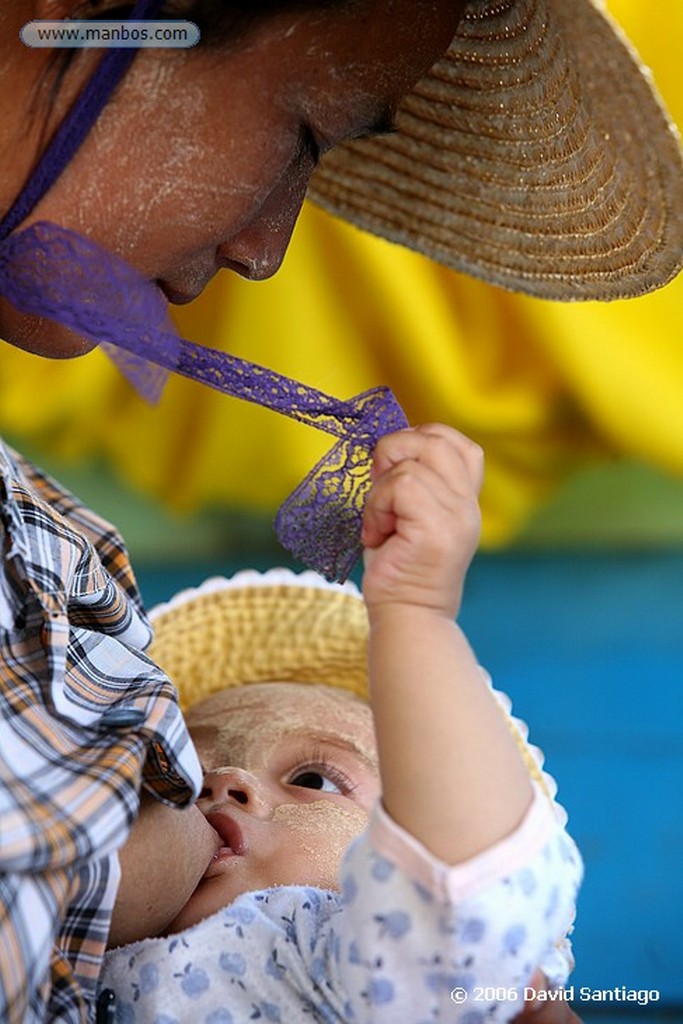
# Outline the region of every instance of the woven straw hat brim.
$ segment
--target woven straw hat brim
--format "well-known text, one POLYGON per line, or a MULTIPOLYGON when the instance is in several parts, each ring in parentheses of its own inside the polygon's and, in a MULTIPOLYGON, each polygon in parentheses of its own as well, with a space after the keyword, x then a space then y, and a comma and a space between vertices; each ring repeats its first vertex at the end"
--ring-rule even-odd
POLYGON ((326 154, 310 186, 309 196, 321 206, 362 228, 492 284, 542 298, 562 300, 615 299, 643 294, 669 282, 683 266, 683 164, 678 137, 635 54, 595 0, 472 0, 447 54, 422 78, 398 108, 398 134, 344 144, 326 154))
POLYGON ((230 579, 214 578, 195 589, 186 590, 150 613, 155 636, 148 654, 164 669, 179 690, 181 707, 186 708, 227 687, 252 683, 287 681, 324 684, 343 689, 367 700, 367 613, 359 593, 352 584, 332 585, 309 572, 298 575, 278 568, 262 575, 254 571, 240 572, 230 579))

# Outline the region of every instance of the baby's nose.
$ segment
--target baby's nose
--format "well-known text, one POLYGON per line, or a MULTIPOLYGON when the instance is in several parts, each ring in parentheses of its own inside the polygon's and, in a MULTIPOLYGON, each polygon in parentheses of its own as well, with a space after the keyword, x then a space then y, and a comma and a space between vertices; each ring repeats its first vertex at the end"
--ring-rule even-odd
POLYGON ((258 817, 267 818, 272 816, 273 808, 268 798, 265 788, 257 777, 248 771, 237 767, 227 766, 205 773, 203 788, 200 797, 200 805, 208 803, 215 804, 233 802, 243 806, 248 812, 258 817))

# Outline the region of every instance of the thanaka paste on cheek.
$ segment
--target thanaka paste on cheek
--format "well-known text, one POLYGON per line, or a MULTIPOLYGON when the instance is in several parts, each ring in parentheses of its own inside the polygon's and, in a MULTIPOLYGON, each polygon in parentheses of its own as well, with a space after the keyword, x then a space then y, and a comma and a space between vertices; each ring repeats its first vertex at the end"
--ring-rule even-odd
POLYGON ((358 836, 367 824, 367 813, 357 805, 342 806, 331 800, 319 800, 305 804, 282 804, 274 810, 273 820, 282 823, 295 835, 300 848, 310 860, 304 868, 312 867, 316 886, 334 890, 339 888, 338 874, 341 857, 352 840, 358 836), (326 837, 326 841, 321 844, 321 837, 326 837))

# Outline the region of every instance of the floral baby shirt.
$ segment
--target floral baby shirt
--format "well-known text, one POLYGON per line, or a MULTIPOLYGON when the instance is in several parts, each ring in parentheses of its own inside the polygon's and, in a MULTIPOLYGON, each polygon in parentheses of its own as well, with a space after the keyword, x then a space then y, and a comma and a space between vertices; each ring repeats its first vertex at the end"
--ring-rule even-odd
POLYGON ((250 1020, 273 1024, 425 1024, 439 1020, 455 1024, 501 1024, 520 1011, 524 988, 538 966, 556 983, 565 982, 572 964, 562 942, 571 925, 582 866, 578 850, 557 819, 546 796, 538 792, 523 822, 513 834, 465 863, 452 867, 441 863, 376 805, 368 829, 351 845, 342 862, 340 893, 305 887, 282 887, 244 894, 227 907, 185 931, 165 938, 146 940, 108 952, 100 984, 116 993, 116 1024, 241 1024, 250 1020))

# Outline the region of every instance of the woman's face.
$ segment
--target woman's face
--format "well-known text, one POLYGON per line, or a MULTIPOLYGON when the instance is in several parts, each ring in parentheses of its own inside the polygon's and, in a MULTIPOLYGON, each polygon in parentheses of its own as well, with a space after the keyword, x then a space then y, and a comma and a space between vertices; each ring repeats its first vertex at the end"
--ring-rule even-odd
MULTIPOLYGON (((187 51, 140 50, 129 73, 68 168, 24 224, 47 219, 87 235, 125 258, 175 302, 187 302, 198 295, 221 266, 257 281, 272 275, 280 265, 318 155, 342 140, 372 133, 387 124, 402 96, 446 49, 456 29, 465 0, 367 0, 326 10, 283 14, 264 19, 236 43, 187 51)), ((0 309, 0 333, 8 340, 47 355, 72 355, 83 351, 83 345, 52 326, 38 331, 4 304, 0 309)), ((8 203, 24 182, 13 182, 8 194, 8 167, 0 167, 1 197, 8 203)))

